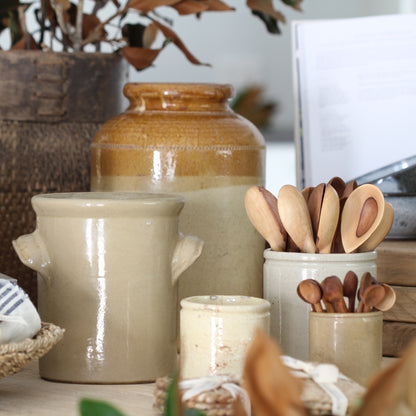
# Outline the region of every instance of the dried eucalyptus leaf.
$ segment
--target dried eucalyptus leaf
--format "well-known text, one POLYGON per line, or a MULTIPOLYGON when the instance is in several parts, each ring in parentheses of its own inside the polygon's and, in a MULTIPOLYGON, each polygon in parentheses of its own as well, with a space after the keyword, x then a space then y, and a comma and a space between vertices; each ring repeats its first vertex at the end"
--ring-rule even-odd
POLYGON ((142 12, 142 13, 146 13, 153 10, 158 7, 163 6, 170 6, 180 2, 180 0, 129 0, 127 7, 136 9, 142 12))
POLYGON ((175 32, 169 28, 156 21, 154 21, 154 23, 160 30, 166 38, 171 39, 174 44, 182 51, 188 60, 192 63, 197 65, 201 65, 210 66, 209 64, 203 63, 202 63, 198 60, 191 54, 183 43, 175 32))
POLYGON ((157 49, 151 49, 136 47, 124 47, 120 49, 123 57, 136 69, 140 70, 144 69, 152 65, 152 64, 157 57, 160 52, 163 48, 157 49))
POLYGON ((183 0, 178 3, 171 6, 173 8, 181 15, 196 14, 207 10, 208 8, 205 1, 204 2, 192 0, 183 0))
MULTIPOLYGON (((247 6, 253 10, 253 11, 260 12, 264 14, 269 16, 279 22, 284 23, 286 22, 284 15, 280 12, 274 9, 272 0, 247 0, 247 6)), ((275 33, 277 32, 272 32, 275 33)))
POLYGON ((260 18, 264 23, 266 27, 268 32, 274 34, 281 34, 281 31, 276 20, 268 15, 264 13, 258 11, 252 10, 252 14, 260 18))

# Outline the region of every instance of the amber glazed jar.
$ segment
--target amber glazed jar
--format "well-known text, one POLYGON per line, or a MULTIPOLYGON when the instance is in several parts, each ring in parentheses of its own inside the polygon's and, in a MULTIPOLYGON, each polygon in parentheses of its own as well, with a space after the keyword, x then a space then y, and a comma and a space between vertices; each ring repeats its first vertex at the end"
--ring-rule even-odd
POLYGON ((262 270, 264 241, 249 222, 244 207, 244 194, 250 186, 264 184, 265 143, 263 137, 254 125, 231 110, 229 106, 229 101, 234 92, 230 85, 195 84, 150 84, 128 83, 123 92, 130 101, 130 106, 124 113, 111 119, 103 125, 94 138, 92 146, 92 191, 138 191, 178 193, 185 197, 186 202, 180 221, 180 228, 184 233, 198 236, 206 242, 200 258, 179 280, 179 297, 213 294, 262 296, 262 270))

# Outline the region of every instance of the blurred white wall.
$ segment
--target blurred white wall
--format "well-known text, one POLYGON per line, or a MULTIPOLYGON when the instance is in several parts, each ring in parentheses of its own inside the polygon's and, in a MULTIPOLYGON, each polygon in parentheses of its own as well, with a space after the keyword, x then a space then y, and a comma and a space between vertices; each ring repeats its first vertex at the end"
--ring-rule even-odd
POLYGON ((291 45, 290 21, 305 19, 321 19, 351 17, 412 11, 415 0, 303 0, 303 13, 294 11, 279 1, 274 1, 275 8, 281 10, 287 18, 287 25, 281 25, 282 35, 270 35, 259 18, 253 16, 243 0, 224 0, 237 10, 232 12, 213 12, 203 14, 200 19, 190 16, 171 15, 174 19, 174 29, 191 52, 202 62, 209 62, 213 67, 197 66, 190 64, 179 50, 172 43, 159 55, 153 67, 139 72, 131 70, 131 81, 142 82, 207 82, 230 83, 238 88, 249 83, 260 84, 266 88, 267 97, 279 102, 279 109, 273 120, 274 127, 283 134, 292 131, 294 108, 292 92, 291 45))

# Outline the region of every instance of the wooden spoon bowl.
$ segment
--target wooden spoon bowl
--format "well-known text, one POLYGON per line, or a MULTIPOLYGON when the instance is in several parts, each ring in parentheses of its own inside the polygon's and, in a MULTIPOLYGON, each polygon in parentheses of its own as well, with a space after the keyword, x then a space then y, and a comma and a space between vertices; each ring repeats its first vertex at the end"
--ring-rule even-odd
POLYGON ((322 298, 323 294, 322 288, 318 282, 312 279, 305 279, 300 282, 297 287, 297 292, 299 297, 306 302, 312 305, 312 310, 316 312, 324 312, 320 303, 322 298))
POLYGON ((263 187, 257 186, 253 186, 247 190, 245 197, 245 207, 247 215, 251 222, 257 230, 269 244, 273 251, 284 251, 286 247, 287 234, 282 224, 279 216, 276 197, 270 192, 263 187))
POLYGON ((346 253, 352 253, 366 241, 372 235, 379 225, 383 217, 385 204, 383 194, 375 185, 369 184, 364 184, 355 189, 346 200, 342 213, 341 224, 341 234, 343 247, 346 253))
POLYGON ((371 309, 381 302, 385 296, 385 289, 382 285, 376 284, 370 285, 372 286, 367 287, 362 296, 363 308, 363 312, 366 313, 371 311, 371 309))
POLYGON ((328 302, 332 305, 335 312, 340 313, 347 313, 348 311, 347 307, 344 300, 343 289, 343 285, 341 279, 336 276, 329 276, 324 279, 321 283, 322 288, 323 292, 323 296, 327 302, 328 302))

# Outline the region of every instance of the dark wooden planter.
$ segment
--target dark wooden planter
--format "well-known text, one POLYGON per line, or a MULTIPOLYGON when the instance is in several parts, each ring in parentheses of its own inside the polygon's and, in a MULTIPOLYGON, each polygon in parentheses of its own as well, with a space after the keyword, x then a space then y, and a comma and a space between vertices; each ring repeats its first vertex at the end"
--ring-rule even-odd
POLYGON ((17 278, 20 286, 28 293, 33 301, 37 301, 36 278, 32 272, 20 262, 11 245, 11 241, 20 235, 33 231, 35 226, 35 217, 30 201, 32 196, 39 193, 54 192, 87 191, 90 185, 90 142, 101 124, 123 110, 123 100, 122 89, 128 78, 128 65, 118 55, 81 53, 74 54, 33 51, 1 51, 0 56, 0 272, 17 278))

